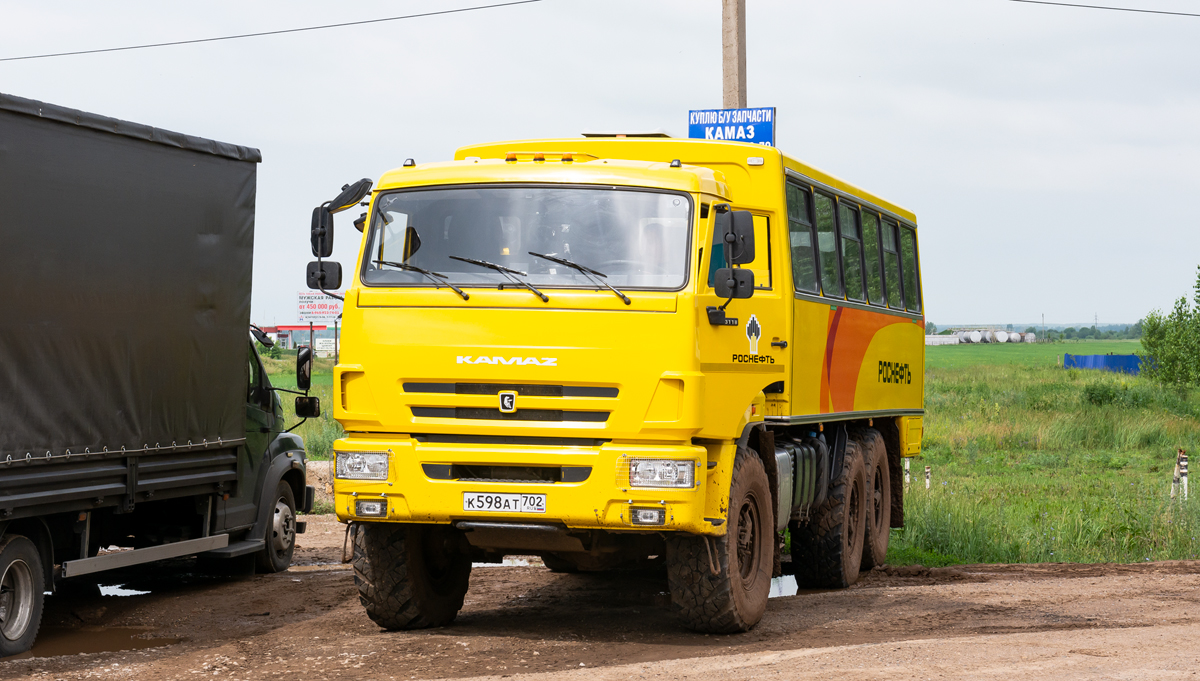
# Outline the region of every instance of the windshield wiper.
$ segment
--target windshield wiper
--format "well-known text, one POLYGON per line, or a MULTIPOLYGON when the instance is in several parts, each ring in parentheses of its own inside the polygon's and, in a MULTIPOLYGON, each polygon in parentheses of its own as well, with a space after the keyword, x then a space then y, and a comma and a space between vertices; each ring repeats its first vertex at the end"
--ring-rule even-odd
POLYGON ((425 276, 435 283, 436 289, 444 284, 458 294, 464 300, 468 300, 470 295, 448 281, 447 275, 429 271, 418 267, 407 264, 383 260, 376 260, 376 264, 391 266, 402 270, 414 272, 421 274, 425 276))
POLYGON ((629 297, 606 282, 601 280, 607 276, 600 272, 566 259, 546 254, 542 254, 534 252, 527 252, 531 255, 572 268, 580 272, 591 281, 598 285, 608 289, 618 296, 626 305, 630 305, 631 301, 629 297))
POLYGON ((527 282, 517 278, 513 275, 528 276, 526 273, 500 265, 486 261, 450 255, 449 258, 487 268, 497 271, 509 279, 512 283, 519 284, 532 292, 536 295, 544 302, 548 302, 549 297, 527 282))

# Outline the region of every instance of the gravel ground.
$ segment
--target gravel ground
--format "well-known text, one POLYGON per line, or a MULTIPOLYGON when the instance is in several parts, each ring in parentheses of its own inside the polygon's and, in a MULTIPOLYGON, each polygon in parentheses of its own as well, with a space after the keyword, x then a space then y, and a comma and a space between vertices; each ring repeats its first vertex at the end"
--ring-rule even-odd
POLYGON ((308 533, 301 535, 294 569, 275 575, 203 577, 194 562, 179 561, 107 576, 102 593, 84 587, 49 599, 36 657, 0 661, 0 678, 87 679, 333 679, 494 678, 666 679, 816 678, 837 670, 843 678, 1092 678, 1196 678, 1200 664, 1200 561, 1124 565, 989 565, 929 570, 909 567, 871 571, 855 588, 772 598, 764 620, 749 634, 707 637, 680 629, 669 611, 665 575, 651 571, 569 575, 554 574, 537 564, 479 567, 474 571, 464 610, 452 627, 390 634, 371 624, 358 604, 351 574, 339 561, 344 531, 332 516, 309 517, 308 533), (110 595, 116 585, 131 595, 110 595), (133 645, 156 647, 112 651, 133 645))

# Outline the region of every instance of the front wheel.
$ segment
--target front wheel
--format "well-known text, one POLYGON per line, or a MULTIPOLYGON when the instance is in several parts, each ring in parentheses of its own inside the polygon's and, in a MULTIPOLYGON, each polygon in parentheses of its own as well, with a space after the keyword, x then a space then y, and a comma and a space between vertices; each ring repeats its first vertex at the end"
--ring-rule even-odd
POLYGON ((739 449, 735 459, 729 502, 729 517, 724 537, 710 537, 673 533, 667 537, 667 559, 668 581, 673 607, 686 627, 700 632, 731 633, 747 631, 760 621, 765 611, 770 588, 773 559, 774 524, 769 484, 762 462, 752 450, 739 449))
POLYGON ((288 483, 281 480, 276 487, 271 517, 266 536, 266 546, 257 556, 256 562, 259 572, 281 572, 288 569, 291 563, 295 547, 296 531, 296 507, 293 491, 288 483))
POLYGON ((0 658, 25 652, 31 649, 37 634, 42 616, 45 585, 43 567, 39 552, 33 542, 21 535, 9 535, 0 539, 0 658))
POLYGON ((381 627, 391 630, 415 629, 447 625, 453 621, 462 607, 469 582, 471 563, 466 539, 460 531, 448 526, 375 523, 357 524, 354 542, 353 569, 360 600, 370 618, 381 627))

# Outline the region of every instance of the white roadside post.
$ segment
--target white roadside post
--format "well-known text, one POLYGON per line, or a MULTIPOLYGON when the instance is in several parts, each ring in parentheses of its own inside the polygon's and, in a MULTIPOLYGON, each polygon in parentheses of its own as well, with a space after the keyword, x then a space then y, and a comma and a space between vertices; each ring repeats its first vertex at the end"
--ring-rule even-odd
POLYGON ((925 468, 925 486, 928 491, 931 487, 931 466, 927 465, 925 468))
POLYGON ((905 478, 905 483, 906 487, 911 484, 910 465, 910 458, 904 458, 903 463, 905 478))
POLYGON ((1182 484, 1182 490, 1183 500, 1187 502, 1188 496, 1188 458, 1185 450, 1179 450, 1179 462, 1178 466, 1180 471, 1180 475, 1182 484))

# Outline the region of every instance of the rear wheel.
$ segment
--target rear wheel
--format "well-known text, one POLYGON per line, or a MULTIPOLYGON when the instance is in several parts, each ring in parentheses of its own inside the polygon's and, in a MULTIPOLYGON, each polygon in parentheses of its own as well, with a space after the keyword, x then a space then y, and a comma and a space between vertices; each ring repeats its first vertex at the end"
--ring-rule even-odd
POLYGON ((729 499, 729 516, 725 537, 710 537, 673 533, 667 537, 667 561, 668 581, 673 607, 687 628, 702 632, 727 633, 747 631, 759 622, 765 611, 770 588, 773 560, 774 524, 768 480, 762 462, 752 450, 739 449, 735 460, 729 499))
POLYGON ((25 652, 32 648, 42 617, 45 584, 43 566, 39 553, 32 541, 22 535, 8 535, 0 540, 0 658, 25 652))
POLYGON ((791 537, 792 565, 798 586, 814 588, 846 588, 857 581, 862 563, 866 517, 865 506, 866 476, 862 452, 856 440, 846 442, 842 469, 836 476, 826 500, 806 522, 791 524, 791 537))
POLYGON ((886 562, 890 533, 891 517, 891 499, 889 462, 884 441, 880 433, 873 429, 864 430, 858 441, 864 452, 864 458, 867 463, 866 476, 866 517, 862 569, 867 570, 886 562))
POLYGON ((281 572, 289 567, 294 553, 296 533, 296 508, 293 491, 288 483, 282 480, 278 483, 275 493, 270 525, 267 529, 265 549, 257 554, 256 565, 259 572, 281 572))
POLYGON ((467 543, 461 532, 449 526, 361 523, 355 533, 353 567, 360 600, 370 618, 378 625, 388 630, 415 629, 446 625, 453 621, 461 608, 468 586, 471 567, 467 543))

